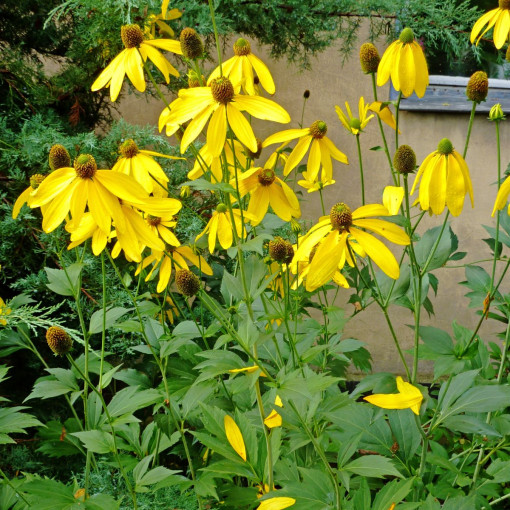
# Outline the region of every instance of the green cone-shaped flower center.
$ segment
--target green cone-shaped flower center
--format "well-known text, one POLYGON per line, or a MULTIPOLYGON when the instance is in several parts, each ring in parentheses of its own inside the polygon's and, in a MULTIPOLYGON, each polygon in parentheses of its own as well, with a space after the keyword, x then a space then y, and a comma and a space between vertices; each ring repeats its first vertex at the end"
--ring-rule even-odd
POLYGON ((143 33, 139 25, 135 24, 129 24, 121 27, 121 38, 125 47, 128 48, 133 48, 139 46, 143 42, 144 38, 143 33))
POLYGON ((224 203, 221 203, 217 205, 216 210, 219 213, 223 213, 227 212, 228 208, 227 207, 224 203))
POLYGON ((313 138, 317 139, 321 139, 326 135, 327 131, 327 126, 325 122, 318 120, 317 119, 310 127, 310 133, 313 138))
POLYGON ((339 231, 346 230, 352 225, 352 216, 351 209, 344 203, 337 203, 331 208, 330 215, 330 220, 333 227, 339 231))
POLYGON ((94 157, 88 154, 80 154, 74 161, 74 166, 76 173, 80 178, 84 179, 93 177, 97 170, 97 165, 94 157))
POLYGON ((359 129, 361 128, 361 123, 359 119, 357 118, 352 118, 349 124, 351 128, 360 130, 359 129))
POLYGON ((443 138, 439 143, 437 149, 437 150, 440 154, 447 155, 452 153, 454 149, 452 144, 450 140, 446 138, 443 138))
POLYGON ((137 145, 134 141, 133 139, 126 139, 122 144, 120 147, 119 151, 122 156, 126 158, 132 158, 136 156, 139 152, 138 146, 137 145))
POLYGON ((226 104, 232 100, 234 96, 234 89, 232 84, 228 78, 224 77, 219 78, 215 79, 211 82, 211 87, 213 98, 219 103, 226 104))
POLYGON ((273 170, 271 169, 264 169, 259 172, 258 177, 259 183, 263 186, 270 186, 275 180, 275 174, 273 170))
POLYGON ((242 56, 247 55, 251 53, 251 48, 250 43, 243 38, 239 38, 234 44, 233 50, 234 49, 235 56, 242 56))
POLYGON ((408 44, 413 42, 414 40, 414 34, 411 28, 405 27, 402 31, 399 37, 399 40, 404 44, 408 44))

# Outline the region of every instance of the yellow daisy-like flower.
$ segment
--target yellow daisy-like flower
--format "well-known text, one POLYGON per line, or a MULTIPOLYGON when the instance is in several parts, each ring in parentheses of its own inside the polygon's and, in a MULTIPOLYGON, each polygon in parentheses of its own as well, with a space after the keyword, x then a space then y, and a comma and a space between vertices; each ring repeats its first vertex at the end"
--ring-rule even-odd
POLYGON ((326 178, 325 180, 319 179, 313 180, 309 180, 307 172, 303 173, 304 180, 298 181, 298 184, 304 188, 310 193, 321 190, 330 185, 335 184, 336 180, 326 178))
MULTIPOLYGON (((257 225, 261 222, 270 205, 276 215, 285 221, 291 221, 292 218, 299 218, 301 214, 299 202, 296 196, 290 187, 284 182, 276 176, 274 170, 266 168, 257 167, 248 170, 239 176, 238 181, 238 189, 242 198, 248 193, 251 193, 250 200, 247 211, 254 219, 251 224, 257 225)), ((235 181, 231 181, 231 185, 235 186, 235 181)))
POLYGON ((69 213, 78 225, 87 206, 97 225, 108 236, 110 232, 112 218, 115 222, 117 227, 123 229, 125 221, 118 198, 131 203, 140 204, 149 198, 134 179, 123 174, 109 170, 98 170, 94 159, 91 155, 83 154, 74 159, 74 167, 65 167, 54 171, 45 178, 38 188, 29 205, 33 208, 48 205, 44 211, 42 226, 45 232, 51 232, 59 226, 69 213))
POLYGON ((396 379, 397 388, 399 393, 395 394, 374 394, 363 398, 365 400, 372 404, 385 409, 410 409, 417 415, 419 415, 421 404, 423 400, 423 396, 420 390, 411 384, 406 382, 399 376, 396 379))
MULTIPOLYGON (((379 102, 381 101, 376 101, 369 104, 368 109, 372 111, 377 114, 380 119, 394 130, 396 130, 396 120, 393 114, 389 108, 389 103, 379 102)), ((399 135, 401 132, 399 128, 399 135)))
POLYGON ((298 138, 299 140, 295 147, 289 155, 284 168, 284 175, 287 176, 300 162, 304 157, 310 147, 307 165, 307 170, 308 180, 316 180, 321 165, 322 163, 324 173, 330 180, 332 177, 332 163, 331 159, 333 158, 345 164, 348 164, 347 156, 337 149, 331 140, 326 136, 327 130, 327 126, 325 122, 317 120, 308 128, 287 130, 271 135, 263 142, 262 147, 266 147, 272 144, 286 142, 298 138))
POLYGON ((386 50, 382 58, 378 68, 377 79, 377 85, 382 86, 391 78, 395 90, 401 91, 405 98, 409 96, 415 91, 418 97, 422 98, 429 83, 429 77, 427 63, 421 46, 415 41, 413 31, 409 28, 404 28, 400 35, 399 39, 393 42, 386 50))
POLYGON ((35 174, 30 177, 30 186, 22 192, 15 202, 13 206, 12 213, 12 218, 16 219, 23 205, 26 204, 29 206, 33 201, 33 197, 37 189, 46 176, 39 174, 35 174))
POLYGON ((148 58, 159 69, 168 84, 170 75, 178 77, 179 73, 158 50, 168 51, 178 54, 182 54, 181 46, 179 41, 170 39, 145 39, 144 34, 140 27, 134 24, 121 27, 121 37, 125 47, 101 73, 92 85, 91 90, 96 91, 104 87, 110 87, 110 96, 112 101, 116 100, 120 92, 124 78, 126 74, 137 90, 144 93, 146 86, 144 75, 144 63, 148 58))
POLYGON ((234 86, 227 77, 213 79, 209 87, 197 87, 189 89, 181 89, 178 96, 183 100, 172 107, 172 113, 166 122, 182 124, 193 118, 185 131, 181 141, 181 153, 185 152, 188 147, 198 136, 206 125, 207 121, 211 118, 207 131, 207 142, 210 152, 216 156, 220 154, 225 144, 228 124, 240 142, 253 152, 257 151, 257 141, 250 124, 241 112, 246 110, 250 115, 263 120, 270 120, 281 123, 290 123, 290 116, 283 108, 273 101, 259 96, 243 96, 238 93, 240 85, 234 86))
POLYGON ((144 189, 148 193, 153 193, 160 194, 163 190, 160 185, 166 185, 169 179, 159 164, 153 158, 153 156, 161 157, 174 160, 183 158, 166 155, 153 151, 139 149, 136 143, 131 139, 127 139, 121 145, 119 151, 121 155, 111 170, 120 172, 133 177, 144 189))
MULTIPOLYGON (((221 70, 224 76, 230 78, 232 82, 242 84, 243 91, 250 95, 257 95, 254 82, 254 69, 257 74, 261 86, 271 95, 275 93, 275 83, 269 70, 262 60, 255 56, 251 51, 251 44, 243 38, 239 38, 233 45, 235 56, 222 63, 221 70)), ((220 67, 218 66, 209 77, 208 84, 220 76, 220 67)))
POLYGON ((419 200, 422 210, 430 210, 437 215, 441 214, 446 206, 453 216, 458 216, 462 211, 466 193, 470 196, 472 208, 474 207, 473 190, 468 168, 464 159, 453 147, 451 141, 445 138, 439 142, 437 150, 427 156, 421 165, 415 179, 411 192, 413 194, 419 181, 419 200))
POLYGON ((345 129, 354 135, 358 135, 365 128, 368 123, 375 115, 369 115, 367 116, 370 104, 365 104, 363 97, 360 97, 358 105, 358 117, 354 117, 352 113, 348 102, 346 100, 345 104, 347 115, 345 115, 339 105, 335 106, 335 110, 341 122, 345 129))
POLYGON ((498 8, 491 10, 480 17, 473 26, 469 42, 478 44, 481 39, 490 29, 494 27, 493 36, 494 45, 498 49, 502 48, 510 35, 510 0, 499 0, 498 8))
MULTIPOLYGON (((7 307, 3 299, 0 296, 0 316, 4 316, 4 317, 10 314, 11 313, 11 309, 7 307)), ((2 318, 0 318, 0 325, 6 326, 5 325, 7 324, 7 320, 2 318)))
POLYGON ((189 246, 180 246, 174 247, 172 246, 164 252, 160 252, 153 250, 151 255, 143 259, 142 263, 138 267, 134 275, 138 275, 142 269, 144 269, 151 264, 155 264, 145 279, 146 282, 151 278, 154 271, 159 267, 159 277, 156 291, 161 294, 168 285, 173 271, 174 264, 176 270, 184 269, 189 271, 189 264, 194 265, 199 268, 201 272, 209 276, 213 274, 212 269, 206 261, 201 255, 197 255, 189 246))
POLYGON ((161 33, 166 34, 171 37, 175 36, 173 29, 164 21, 169 21, 177 19, 182 16, 182 12, 175 8, 168 11, 169 0, 163 0, 161 8, 161 13, 156 15, 150 15, 148 19, 148 24, 146 27, 146 33, 152 38, 156 37, 155 36, 156 25, 161 33))
POLYGON ((174 218, 174 214, 170 213, 167 213, 160 216, 147 215, 145 219, 151 230, 168 244, 172 246, 179 246, 180 242, 175 235, 170 229, 176 227, 176 222, 174 218))
MULTIPOLYGON (((212 214, 211 218, 202 232, 196 237, 196 241, 206 234, 208 234, 208 248, 210 253, 215 252, 216 240, 218 238, 219 243, 223 249, 227 249, 231 247, 233 243, 233 228, 231 216, 227 206, 221 202, 212 214)), ((237 236, 241 239, 243 232, 246 237, 246 230, 243 226, 240 209, 233 209, 233 215, 237 236)), ((243 211, 243 217, 245 221, 254 221, 253 215, 248 212, 243 211)))
POLYGON ((398 226, 385 220, 374 219, 375 216, 388 216, 388 211, 384 205, 372 204, 363 206, 352 212, 346 204, 338 203, 332 207, 330 215, 322 218, 303 238, 300 242, 293 263, 296 264, 300 261, 309 261, 310 255, 315 246, 318 245, 307 272, 306 283, 306 290, 312 291, 330 281, 336 271, 344 265, 345 261, 350 262, 351 254, 367 255, 376 263, 385 274, 394 279, 399 278, 399 266, 394 256, 384 243, 362 229, 370 230, 392 242, 401 245, 408 245, 410 241, 406 233, 398 226))

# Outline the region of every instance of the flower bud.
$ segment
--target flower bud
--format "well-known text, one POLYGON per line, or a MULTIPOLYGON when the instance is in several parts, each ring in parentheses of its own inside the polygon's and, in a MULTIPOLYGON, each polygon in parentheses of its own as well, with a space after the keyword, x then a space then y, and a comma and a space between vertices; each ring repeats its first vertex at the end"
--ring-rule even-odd
POLYGON ((378 67, 380 60, 379 54, 375 46, 371 43, 364 43, 360 49, 360 62, 362 70, 365 74, 372 74, 377 72, 378 67))
POLYGON ((489 120, 493 121, 497 121, 504 120, 505 116, 502 110, 501 104, 497 102, 491 109, 489 115, 489 120))
POLYGON ((57 326, 52 326, 47 330, 46 334, 46 338, 48 345, 52 351, 56 354, 61 356, 67 353, 71 350, 73 342, 69 334, 61 328, 57 326))
POLYGON ((199 58, 203 55, 204 48, 203 43, 201 39, 193 28, 184 28, 180 34, 180 38, 181 48, 184 56, 189 59, 192 60, 199 58))
POLYGON ((408 174, 414 172, 416 168, 416 156, 412 148, 408 145, 401 145, 397 150, 394 156, 393 162, 395 170, 402 174, 408 174))
POLYGON ((269 254, 273 260, 277 262, 286 264, 290 264, 294 255, 294 251, 291 243, 278 236, 275 239, 269 242, 269 254))
POLYGON ((52 171, 62 168, 67 167, 71 167, 71 159, 69 154, 65 147, 59 144, 56 144, 51 147, 49 154, 49 166, 52 171))
POLYGON ((177 287, 178 291, 185 296, 190 297, 196 295, 200 289, 200 280, 192 271, 185 269, 181 269, 176 272, 175 280, 177 287))
POLYGON ((471 77, 467 85, 466 90, 466 94, 469 100, 478 103, 485 101, 486 97, 487 97, 489 84, 487 74, 483 71, 476 71, 471 77))

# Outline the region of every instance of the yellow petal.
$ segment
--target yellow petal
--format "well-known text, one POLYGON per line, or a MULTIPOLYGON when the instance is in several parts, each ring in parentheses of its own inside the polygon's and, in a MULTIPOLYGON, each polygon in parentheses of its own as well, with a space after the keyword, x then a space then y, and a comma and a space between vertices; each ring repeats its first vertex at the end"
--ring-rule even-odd
MULTIPOLYGON (((202 110, 191 122, 186 129, 181 140, 181 154, 185 153, 189 145, 198 137, 208 120, 211 115, 215 109, 215 105, 211 104, 202 110)), ((224 114, 224 109, 220 107, 218 110, 223 110, 224 114)))
POLYGON ((94 176, 94 178, 101 182, 102 185, 114 195, 123 200, 133 203, 141 203, 147 199, 148 195, 133 178, 121 173, 113 172, 110 170, 98 170, 94 176))
POLYGON ((263 148, 276 143, 280 143, 302 137, 310 134, 310 128, 304 128, 302 129, 291 129, 278 132, 266 138, 262 144, 263 148))
POLYGON ((415 82, 416 73, 414 60, 414 56, 412 48, 412 44, 404 44, 400 52, 400 57, 398 65, 398 78, 400 85, 400 89, 405 98, 413 93, 415 82))
POLYGON ((269 120, 281 123, 286 123, 290 122, 290 117, 286 110, 275 102, 260 96, 247 96, 235 95, 233 105, 240 109, 242 111, 246 111, 251 115, 262 120, 269 120))
POLYGON ((47 176, 39 186, 29 205, 32 208, 39 207, 47 203, 59 194, 64 191, 73 180, 78 178, 74 169, 70 167, 66 167, 55 170, 47 176))
POLYGON ((288 158, 284 168, 284 175, 287 176, 300 162, 304 157, 313 139, 311 135, 307 135, 299 140, 291 153, 288 158))
POLYGON ((225 415, 224 422, 225 431, 227 439, 232 447, 239 456, 245 461, 247 460, 246 450, 244 440, 241 432, 235 421, 228 415, 225 415))
POLYGON ((255 70, 262 86, 269 94, 273 95, 275 92, 275 85, 271 74, 269 70, 263 61, 254 55, 255 54, 250 53, 247 57, 255 70))
POLYGON ((176 40, 168 39, 155 39, 151 40, 147 40, 143 41, 142 45, 149 45, 161 49, 165 51, 169 51, 177 54, 182 55, 182 51, 180 42, 176 40))
POLYGON ((307 175, 310 180, 314 180, 317 178, 320 167, 321 157, 320 144, 318 140, 314 139, 312 142, 307 164, 307 175))
POLYGON ((437 158, 435 165, 433 160, 430 164, 430 169, 427 169, 422 179, 422 183, 420 186, 420 203, 422 198, 422 187, 425 188, 428 198, 429 206, 434 214, 441 214, 443 211, 446 204, 447 162, 447 155, 442 155, 437 158))
POLYGON ((383 193, 383 205, 387 208, 390 215, 395 215, 399 213, 400 208, 402 201, 404 197, 404 191, 403 187, 399 186, 385 186, 383 193))
POLYGON ((408 245, 410 242, 408 235, 396 224, 384 220, 376 219, 362 219, 358 220, 354 220, 353 223, 356 227, 364 228, 373 231, 392 242, 401 245, 408 245))
POLYGON ((119 64, 123 62, 125 49, 122 52, 118 54, 110 64, 102 71, 98 77, 94 82, 91 87, 91 91, 96 91, 106 86, 110 81, 119 64))
POLYGON ((353 220, 370 217, 379 216, 387 216, 388 212, 387 208, 381 204, 368 204, 358 208, 352 212, 352 216, 353 220))
POLYGON ((312 291, 329 282, 337 269, 342 256, 342 253, 345 248, 346 235, 341 235, 336 229, 328 234, 324 241, 319 246, 313 258, 308 274, 306 282, 306 291, 312 291))
POLYGON ((131 81, 135 88, 141 92, 145 92, 146 84, 143 71, 143 63, 142 58, 137 48, 131 48, 126 51, 125 63, 126 73, 131 81))
POLYGON ((510 23, 510 13, 508 9, 502 9, 498 16, 497 20, 494 27, 493 39, 495 47, 498 49, 502 48, 506 41, 508 37, 508 30, 510 23))
POLYGON ((471 206, 474 207, 474 200, 472 183, 470 177, 469 170, 465 161, 461 155, 456 151, 454 150, 452 154, 453 157, 456 161, 459 166, 464 178, 464 182, 466 190, 470 197, 471 202, 471 206))
POLYGON ((220 105, 212 115, 207 132, 207 143, 208 149, 213 156, 219 156, 221 153, 225 144, 227 129, 227 124, 226 109, 224 105, 220 105))
POLYGON ((415 41, 414 41, 411 46, 414 58, 415 68, 415 86, 414 86, 416 94, 420 98, 424 96, 427 87, 429 83, 429 76, 427 63, 422 49, 420 45, 415 41))
POLYGON ((249 204, 247 209, 248 213, 253 215, 255 219, 252 221, 252 225, 256 226, 261 222, 269 207, 270 196, 268 187, 264 186, 259 186, 251 195, 249 204))
POLYGON ((383 55, 379 64, 377 74, 377 86, 382 86, 387 82, 391 75, 393 71, 395 58, 400 47, 399 41, 397 40, 392 43, 386 50, 383 55))
POLYGON ((30 199, 31 193, 35 190, 30 186, 21 193, 14 204, 12 211, 12 219, 16 219, 20 211, 22 206, 30 199))
POLYGON ((128 49, 127 49, 120 53, 121 58, 112 75, 110 83, 110 97, 112 102, 116 101, 121 90, 126 70, 125 62, 128 55, 128 49))
POLYGON ((336 148, 336 147, 333 143, 328 137, 324 137, 324 138, 320 140, 321 146, 321 150, 324 145, 331 156, 331 157, 344 164, 348 164, 348 159, 346 155, 336 148))
POLYGON ((257 510, 282 510, 289 507, 294 505, 296 501, 294 498, 286 497, 276 497, 265 500, 257 507, 257 510))
POLYGON ((95 183, 92 179, 86 179, 86 192, 88 199, 88 206, 94 220, 98 226, 106 235, 110 235, 111 225, 111 216, 107 213, 106 208, 101 199, 101 197, 97 191, 95 183))
POLYGON ((218 216, 218 226, 217 233, 219 242, 223 249, 229 249, 232 245, 233 239, 232 226, 226 215, 229 213, 219 213, 218 216))
MULTIPOLYGON (((482 29, 487 23, 492 22, 491 26, 496 22, 497 16, 499 9, 493 9, 483 15, 477 20, 472 29, 470 37, 470 42, 473 43, 482 29)), ((478 38, 477 45, 478 43, 480 38, 478 38)))
POLYGON ((42 228, 47 233, 51 232, 59 226, 65 218, 69 212, 72 195, 79 182, 77 178, 67 186, 66 191, 64 191, 54 198, 44 211, 43 214, 42 228))
POLYGON ((280 414, 274 410, 272 410, 268 416, 264 419, 264 423, 268 428, 272 428, 279 427, 282 425, 282 418, 280 414))
POLYGON ((454 216, 458 216, 462 211, 467 190, 464 181, 464 177, 458 164, 454 157, 449 156, 447 158, 447 170, 446 193, 446 203, 450 212, 454 216))
POLYGON ((239 110, 229 103, 227 106, 227 117, 230 126, 241 143, 242 143, 252 152, 257 152, 257 141, 252 128, 249 123, 239 110))

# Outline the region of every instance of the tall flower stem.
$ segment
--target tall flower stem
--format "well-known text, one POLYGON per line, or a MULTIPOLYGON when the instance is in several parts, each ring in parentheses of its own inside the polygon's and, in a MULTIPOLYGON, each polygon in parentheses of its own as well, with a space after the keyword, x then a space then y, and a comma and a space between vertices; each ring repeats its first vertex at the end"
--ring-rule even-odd
POLYGON ((465 145, 463 153, 463 158, 465 159, 467 152, 470 139, 471 132, 475 114, 477 103, 473 101, 472 109, 471 110, 470 117, 468 125, 468 129, 466 137, 465 145))
POLYGON ((101 254, 102 281, 102 304, 103 308, 102 321, 102 332, 101 345, 100 362, 99 385, 99 391, 102 392, 103 386, 102 387, 103 379, 104 360, 105 354, 106 325, 106 273, 105 266, 104 251, 102 251, 101 254))
POLYGON ((222 64, 221 49, 219 42, 218 30, 216 25, 214 8, 212 0, 208 0, 209 7, 211 19, 213 27, 214 34, 216 47, 217 49, 218 60, 218 64, 220 69, 220 76, 223 76, 222 64))
POLYGON ((400 90, 398 97, 396 105, 396 112, 395 117, 396 121, 395 138, 395 150, 397 150, 399 146, 399 130, 400 110, 400 104, 402 97, 402 93, 400 90))
POLYGON ((364 177, 363 166, 361 148, 359 137, 359 132, 356 136, 357 147, 360 172, 361 191, 362 197, 362 205, 365 205, 365 194, 364 177))
MULTIPOLYGON (((498 210, 496 214, 496 230, 495 237, 494 256, 493 260, 491 276, 489 292, 491 292, 494 283, 495 275, 496 265, 498 258, 499 233, 500 227, 500 211, 498 210)), ((499 120, 495 121, 497 144, 497 187, 499 192, 500 187, 501 175, 501 158, 500 135, 500 131, 499 120)))

